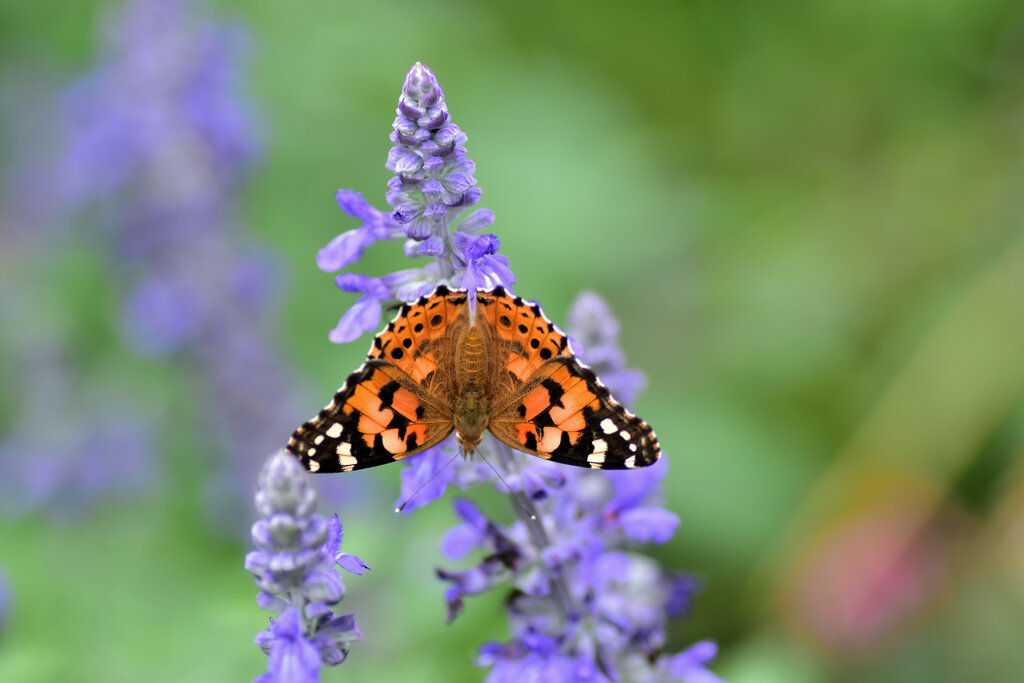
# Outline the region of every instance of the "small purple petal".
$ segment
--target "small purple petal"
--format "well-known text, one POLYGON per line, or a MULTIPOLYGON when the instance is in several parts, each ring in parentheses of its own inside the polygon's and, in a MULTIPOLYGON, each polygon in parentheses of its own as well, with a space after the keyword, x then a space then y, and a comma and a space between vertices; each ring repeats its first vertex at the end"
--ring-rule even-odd
POLYGON ((302 583, 302 588, 306 597, 312 600, 325 602, 333 604, 339 601, 344 597, 345 591, 343 583, 339 574, 333 568, 323 571, 311 571, 307 573, 302 583))
POLYGON ((318 267, 325 272, 333 272, 341 269, 357 261, 362 255, 367 247, 373 243, 374 238, 367 230, 360 228, 340 234, 318 252, 316 259, 318 267))
POLYGON ((401 473, 401 490, 402 498, 399 504, 404 504, 403 512, 408 513, 441 497, 455 475, 455 468, 445 467, 450 457, 441 446, 431 449, 409 460, 409 464, 401 473))
POLYGON ((477 260, 473 265, 478 272, 478 276, 483 280, 485 288, 501 285, 509 289, 516 281, 505 256, 501 255, 485 256, 477 260))
POLYGON ((493 212, 488 209, 477 209, 463 220, 459 225, 459 230, 465 233, 471 234, 475 234, 487 228, 494 223, 495 219, 493 212))
POLYGON ((466 240, 463 250, 464 257, 467 262, 472 262, 484 256, 496 253, 500 248, 500 241, 494 234, 486 234, 466 240))
POLYGON ((358 556, 343 552, 336 555, 336 563, 343 569, 350 573, 357 575, 363 575, 365 570, 370 569, 369 565, 365 564, 358 556))
POLYGON ((471 175, 459 173, 452 173, 443 178, 443 183, 449 191, 457 193, 463 193, 475 184, 476 180, 471 175))
POLYGON ((415 216, 419 214, 419 208, 415 206, 403 204, 395 208, 391 215, 392 220, 399 224, 404 224, 412 220, 415 216))
POLYGON ((424 240, 431 236, 433 231, 433 223, 425 217, 421 214, 411 217, 405 227, 405 233, 407 237, 417 240, 424 240))
POLYGON ((422 159, 416 154, 406 152, 398 155, 395 162, 395 172, 404 175, 409 175, 419 170, 422 166, 422 159))
POLYGON ((301 632, 301 622, 297 608, 291 607, 274 620, 268 630, 270 637, 260 644, 269 649, 268 672, 256 680, 266 683, 317 683, 321 660, 318 649, 304 638, 301 632))
POLYGON ((351 292, 364 292, 380 300, 386 300, 390 295, 390 288, 380 279, 354 273, 346 273, 336 277, 335 282, 336 286, 344 291, 351 292))
POLYGON ((329 334, 330 341, 334 343, 345 343, 356 340, 365 332, 376 329, 379 325, 382 310, 380 301, 368 295, 364 295, 343 315, 338 324, 329 334))
POLYGON ((688 649, 670 658, 665 665, 669 676, 687 683, 725 683, 725 681, 704 668, 714 659, 717 653, 717 645, 710 641, 700 641, 688 649))
POLYGON ((479 530, 487 529, 488 520, 475 504, 468 500, 461 498, 457 498, 453 503, 453 508, 456 513, 463 521, 479 530))
POLYGON ((351 190, 341 189, 336 192, 336 200, 340 208, 349 215, 364 221, 364 223, 371 223, 379 219, 380 212, 371 205, 363 198, 362 194, 351 190))
POLYGON ((444 252, 444 244, 443 240, 437 237, 429 237, 429 238, 417 244, 416 253, 420 255, 439 256, 444 252))
POLYGON ((263 609, 274 612, 278 612, 284 609, 288 606, 288 603, 282 599, 272 594, 262 591, 257 597, 257 605, 263 609))
POLYGON ((479 546, 486 537, 476 528, 466 523, 452 528, 442 537, 441 548, 443 553, 449 560, 460 560, 473 549, 479 546))
POLYGON ((430 218, 434 218, 446 215, 449 209, 444 204, 435 202, 428 204, 424 211, 423 216, 430 218))
POLYGON ((656 544, 662 544, 670 540, 678 525, 679 521, 678 516, 673 513, 656 506, 649 506, 630 509, 622 513, 619 519, 626 534, 635 539, 642 542, 652 542, 656 544))
POLYGON ((322 547, 325 554, 329 557, 333 557, 337 555, 343 538, 343 528, 337 514, 330 516, 326 521, 327 533, 327 539, 322 547))

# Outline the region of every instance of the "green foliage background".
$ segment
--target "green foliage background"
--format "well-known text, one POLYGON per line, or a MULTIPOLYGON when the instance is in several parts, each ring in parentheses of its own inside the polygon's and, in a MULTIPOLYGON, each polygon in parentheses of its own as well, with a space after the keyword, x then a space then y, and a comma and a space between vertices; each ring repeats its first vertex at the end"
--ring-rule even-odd
MULTIPOLYGON (((312 262, 318 248, 353 223, 334 205, 334 190, 352 187, 383 207, 387 138, 402 77, 417 59, 436 71, 466 143, 522 295, 539 301, 557 322, 582 288, 602 293, 621 319, 624 349, 651 380, 636 409, 656 428, 671 465, 665 504, 683 520, 674 541, 651 552, 670 566, 695 572, 707 583, 692 618, 672 631, 672 651, 709 636, 722 646, 715 670, 733 683, 1013 681, 1024 668, 1024 467, 1024 5, 1006 0, 883 0, 768 3, 658 0, 629 3, 526 0, 512 3, 223 0, 214 6, 249 25, 256 48, 248 65, 254 99, 262 109, 270 144, 243 198, 247 225, 288 263, 289 286, 280 322, 286 349, 314 388, 309 407, 314 412, 364 354, 364 342, 334 347, 325 336, 349 301, 312 262), (849 519, 920 499, 926 520, 949 519, 934 531, 941 551, 924 563, 942 575, 924 598, 865 648, 830 647, 803 622, 790 597, 806 557, 849 519)), ((164 485, 144 501, 112 502, 90 518, 57 524, 35 517, 0 526, 0 561, 14 585, 14 613, 0 640, 0 681, 215 681, 253 678, 266 663, 251 639, 267 622, 241 564, 244 548, 215 534, 196 505, 203 458, 184 435, 169 444, 164 485)), ((325 681, 472 681, 482 677, 471 661, 478 643, 505 634, 499 595, 476 599, 452 626, 444 626, 437 543, 453 518, 445 502, 401 518, 391 512, 397 491, 398 467, 362 473, 377 495, 341 512, 347 550, 363 556, 374 572, 345 580, 366 639, 325 681)), ((13 66, 32 58, 71 78, 90 66, 104 2, 36 3, 1 0, 0 59, 13 66)), ((101 274, 85 255, 69 264, 67 287, 101 320, 115 309, 101 274)), ((168 415, 186 414, 189 388, 175 383, 172 371, 127 359, 141 395, 168 394, 168 415)), ((379 275, 401 264, 397 245, 377 245, 361 270, 379 275)))

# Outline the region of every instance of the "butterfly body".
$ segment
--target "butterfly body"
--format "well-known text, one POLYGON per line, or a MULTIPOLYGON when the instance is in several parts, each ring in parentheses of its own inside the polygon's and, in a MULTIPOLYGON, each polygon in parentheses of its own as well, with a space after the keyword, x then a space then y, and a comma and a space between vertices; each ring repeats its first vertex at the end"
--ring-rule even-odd
POLYGON ((649 466, 661 453, 652 429, 616 402, 590 369, 580 364, 568 347, 567 337, 543 315, 538 306, 506 293, 502 288, 475 292, 471 307, 468 292, 439 286, 433 293, 401 308, 397 316, 374 340, 365 363, 348 377, 329 405, 294 433, 287 447, 312 471, 328 472, 356 470, 402 459, 442 442, 454 429, 465 453, 473 453, 486 430, 511 447, 549 460, 585 467, 615 469, 649 466))

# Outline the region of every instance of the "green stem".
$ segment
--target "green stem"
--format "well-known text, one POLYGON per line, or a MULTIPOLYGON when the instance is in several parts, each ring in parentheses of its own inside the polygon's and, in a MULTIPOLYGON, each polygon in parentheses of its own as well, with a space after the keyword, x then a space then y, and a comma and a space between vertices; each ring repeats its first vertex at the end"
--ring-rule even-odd
MULTIPOLYGON (((552 546, 536 506, 532 500, 521 491, 510 491, 509 496, 515 513, 525 526, 539 557, 544 549, 552 546)), ((561 567, 544 569, 549 585, 551 596, 563 619, 568 621, 577 619, 579 613, 575 608, 564 574, 561 567)), ((506 444, 496 443, 496 447, 503 469, 508 473, 517 469, 512 451, 506 444)), ((542 558, 540 562, 543 567, 542 558)))

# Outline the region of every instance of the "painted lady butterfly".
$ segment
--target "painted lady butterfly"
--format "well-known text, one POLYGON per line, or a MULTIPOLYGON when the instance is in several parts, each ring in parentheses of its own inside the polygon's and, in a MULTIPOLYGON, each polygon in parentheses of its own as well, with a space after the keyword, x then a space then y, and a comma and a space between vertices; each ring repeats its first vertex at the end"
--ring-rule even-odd
POLYGON ((450 290, 443 285, 414 303, 403 305, 394 320, 374 340, 364 364, 349 376, 328 406, 294 432, 287 447, 312 472, 352 471, 400 460, 438 444, 454 430, 465 453, 473 453, 486 429, 502 442, 521 451, 560 463, 599 469, 619 469, 649 466, 661 456, 653 429, 614 400, 590 369, 578 362, 568 347, 568 338, 545 317, 538 306, 506 293, 502 288, 476 292, 475 314, 468 303, 467 290, 450 290))

